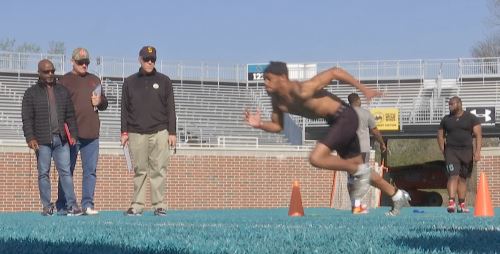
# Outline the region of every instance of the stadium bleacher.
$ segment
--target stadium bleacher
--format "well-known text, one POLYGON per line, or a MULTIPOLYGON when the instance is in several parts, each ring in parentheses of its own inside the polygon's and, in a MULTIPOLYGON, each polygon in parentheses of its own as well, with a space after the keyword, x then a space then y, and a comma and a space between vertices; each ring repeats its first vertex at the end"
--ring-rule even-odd
MULTIPOLYGON (((500 106, 498 100, 500 77, 498 73, 500 59, 459 59, 457 60, 438 60, 424 61, 420 60, 304 64, 293 64, 294 76, 305 79, 309 76, 333 66, 339 66, 347 70, 368 86, 383 92, 385 97, 376 98, 368 104, 365 100, 364 106, 371 108, 399 108, 401 125, 437 125, 442 117, 447 111, 447 99, 455 94, 462 97, 464 106, 500 106), (300 72, 301 65, 308 69, 300 72)), ((203 64, 198 66, 166 63, 160 61, 158 65, 174 82, 174 89, 178 121, 177 128, 179 143, 187 146, 220 145, 221 140, 228 144, 237 142, 261 145, 289 145, 290 141, 285 134, 273 134, 247 127, 243 120, 243 111, 246 107, 252 110, 261 109, 264 118, 269 118, 271 111, 270 100, 261 83, 243 82, 246 78, 245 65, 224 66, 203 64)), ((23 140, 21 117, 21 101, 25 90, 36 82, 36 71, 34 65, 43 56, 37 55, 31 56, 23 55, 23 59, 27 64, 17 63, 11 53, 0 53, 0 139, 23 140)), ((103 81, 103 87, 109 102, 108 110, 100 112, 101 124, 101 137, 103 141, 118 142, 120 130, 120 110, 121 88, 124 78, 136 70, 137 64, 131 61, 100 58, 94 71, 103 81)), ((348 94, 357 90, 353 87, 334 80, 326 89, 345 100, 348 94)), ((300 127, 326 126, 324 120, 306 120, 300 117, 292 116, 293 121, 300 127)), ((64 70, 70 70, 69 63, 64 61, 64 56, 50 56, 58 61, 59 70, 58 75, 62 75, 64 70)))
MULTIPOLYGON (((271 145, 288 144, 284 136, 264 132, 248 127, 243 121, 243 109, 253 107, 254 98, 251 90, 244 89, 232 86, 222 85, 218 86, 202 84, 182 84, 174 83, 174 90, 176 101, 176 108, 178 121, 177 125, 178 129, 179 142, 193 145, 200 144, 216 144, 219 137, 224 136, 244 140, 248 137, 256 137, 259 145, 271 145)), ((36 82, 32 77, 19 77, 14 80, 10 77, 0 76, 0 118, 4 127, 0 132, 2 139, 23 139, 21 116, 21 104, 24 91, 36 82)), ((101 141, 119 141, 120 131, 120 103, 122 82, 104 80, 103 87, 108 99, 109 105, 107 110, 100 112, 101 126, 101 141)))

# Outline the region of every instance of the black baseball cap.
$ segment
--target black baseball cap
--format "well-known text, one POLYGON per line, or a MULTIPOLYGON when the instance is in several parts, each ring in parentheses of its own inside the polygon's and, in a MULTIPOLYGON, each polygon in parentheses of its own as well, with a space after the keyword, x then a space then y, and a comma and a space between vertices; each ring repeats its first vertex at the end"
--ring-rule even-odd
POLYGON ((139 53, 139 56, 143 58, 143 59, 148 58, 152 58, 156 59, 156 49, 152 46, 145 46, 143 47, 142 47, 139 53))

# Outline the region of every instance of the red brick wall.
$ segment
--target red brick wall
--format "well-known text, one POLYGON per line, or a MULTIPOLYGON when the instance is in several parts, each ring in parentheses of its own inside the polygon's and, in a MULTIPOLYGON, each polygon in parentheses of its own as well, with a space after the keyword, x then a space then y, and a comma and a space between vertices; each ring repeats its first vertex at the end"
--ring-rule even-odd
MULTIPOLYGON (((210 154, 202 150, 194 151, 182 151, 178 149, 177 155, 171 157, 171 163, 167 173, 166 192, 166 201, 169 209, 198 209, 263 208, 288 207, 292 188, 292 182, 296 179, 300 181, 302 198, 304 207, 328 207, 332 183, 333 171, 315 169, 309 165, 306 152, 249 152, 241 151, 234 154, 222 151, 210 154)), ((34 155, 24 148, 14 152, 0 152, 0 211, 39 211, 41 207, 38 192, 36 162, 34 155)), ((131 200, 133 189, 132 180, 133 174, 127 171, 124 157, 117 152, 109 154, 101 152, 97 175, 95 202, 96 208, 100 210, 126 210, 131 200)), ((74 179, 77 198, 81 200, 81 166, 78 162, 74 179)), ((55 202, 57 193, 57 176, 53 167, 51 171, 52 193, 52 201, 55 202)), ((148 191, 148 205, 150 204, 148 191)))
POLYGON ((479 176, 481 172, 484 172, 488 182, 492 203, 494 207, 500 207, 500 148, 494 147, 496 148, 483 148, 481 153, 482 157, 480 161, 479 161, 477 165, 478 173, 478 183, 479 181, 479 176))
MULTIPOLYGON (((166 200, 169 209, 212 209, 288 207, 293 180, 298 179, 301 185, 301 194, 304 207, 329 207, 333 171, 319 170, 310 166, 307 159, 307 153, 290 151, 276 152, 235 151, 179 150, 176 156, 171 157, 171 163, 167 173, 166 200)), ((0 153, 0 211, 38 211, 42 208, 39 200, 37 180, 36 161, 33 153, 29 153, 27 148, 7 149, 1 146, 0 153)), ((124 159, 119 150, 108 152, 101 150, 95 198, 96 208, 100 210, 125 210, 129 205, 133 190, 132 173, 127 172, 124 159)), ((500 148, 483 150, 482 159, 478 165, 479 172, 485 172, 488 179, 494 207, 500 207, 500 148)), ((75 172, 75 186, 78 199, 81 199, 81 167, 79 163, 75 172)), ((57 182, 57 174, 51 171, 52 191, 52 202, 56 200, 57 182)))

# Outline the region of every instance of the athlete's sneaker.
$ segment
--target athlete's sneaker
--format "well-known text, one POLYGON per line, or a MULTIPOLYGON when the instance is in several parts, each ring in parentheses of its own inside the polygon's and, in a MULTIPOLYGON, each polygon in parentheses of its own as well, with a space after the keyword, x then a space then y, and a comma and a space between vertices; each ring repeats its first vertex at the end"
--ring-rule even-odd
POLYGON ((409 194, 405 191, 400 189, 401 193, 402 194, 400 198, 396 200, 393 200, 393 205, 391 210, 386 213, 387 216, 395 216, 399 215, 401 208, 405 207, 409 207, 410 205, 411 198, 409 194))
POLYGON ((96 210, 90 207, 88 207, 84 210, 84 214, 87 215, 96 215, 100 213, 96 210))
POLYGON ((352 208, 352 214, 366 214, 370 211, 368 211, 368 207, 365 205, 359 205, 361 206, 356 206, 352 208))
POLYGON ((139 212, 134 209, 135 208, 130 208, 123 214, 126 216, 142 216, 142 212, 139 212))
POLYGON ((448 205, 447 209, 448 213, 454 213, 456 209, 456 205, 454 200, 452 199, 450 199, 448 205))
POLYGON ((468 213, 471 211, 466 207, 465 203, 460 203, 457 209, 457 213, 468 213))
POLYGON ((369 191, 370 185, 371 168, 370 168, 369 164, 361 164, 356 173, 352 175, 352 182, 350 194, 352 200, 362 200, 365 195, 369 191))

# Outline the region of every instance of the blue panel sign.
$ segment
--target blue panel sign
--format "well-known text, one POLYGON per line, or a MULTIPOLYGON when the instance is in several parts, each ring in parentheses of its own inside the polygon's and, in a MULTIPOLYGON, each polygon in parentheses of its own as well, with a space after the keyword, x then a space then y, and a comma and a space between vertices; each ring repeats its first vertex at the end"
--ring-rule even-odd
POLYGON ((268 64, 248 64, 247 67, 247 81, 263 81, 264 79, 264 71, 268 64))

